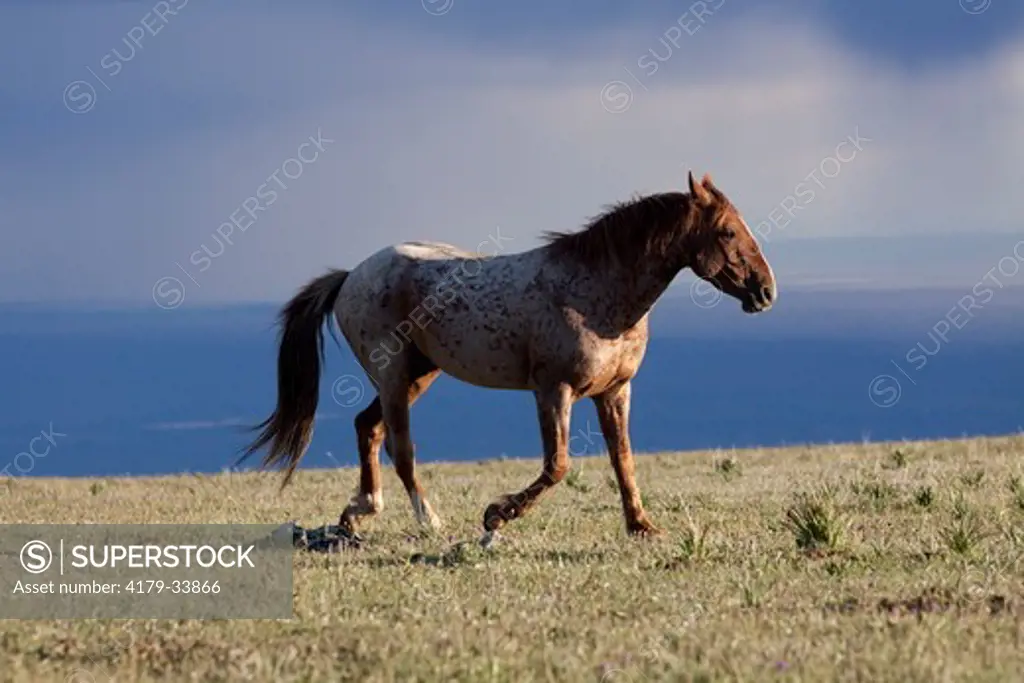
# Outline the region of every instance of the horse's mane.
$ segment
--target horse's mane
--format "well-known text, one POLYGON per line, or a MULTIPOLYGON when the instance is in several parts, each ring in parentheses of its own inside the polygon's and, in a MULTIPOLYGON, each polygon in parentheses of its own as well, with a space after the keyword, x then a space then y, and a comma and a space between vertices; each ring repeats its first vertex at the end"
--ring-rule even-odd
POLYGON ((545 232, 542 237, 547 243, 551 253, 561 256, 570 256, 588 265, 603 266, 625 263, 637 264, 643 261, 665 257, 677 237, 689 230, 695 218, 690 195, 679 192, 669 192, 637 197, 608 206, 603 213, 593 218, 577 232, 545 232))

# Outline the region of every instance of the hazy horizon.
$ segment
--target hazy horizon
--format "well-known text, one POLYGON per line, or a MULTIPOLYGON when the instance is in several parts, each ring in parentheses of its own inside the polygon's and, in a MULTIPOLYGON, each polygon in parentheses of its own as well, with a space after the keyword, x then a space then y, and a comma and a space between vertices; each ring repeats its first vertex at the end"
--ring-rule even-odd
MULTIPOLYGON (((826 295, 790 296, 790 307, 759 316, 746 316, 729 300, 707 309, 686 298, 665 298, 651 313, 652 340, 634 386, 632 441, 637 452, 950 437, 1015 433, 1024 425, 1023 367, 1018 356, 1024 329, 1021 300, 1005 297, 967 319, 947 316, 959 297, 934 298, 928 306, 908 308, 906 302, 867 300, 854 309, 855 295, 833 302, 826 295)), ((95 476, 162 474, 187 471, 218 472, 232 465, 251 434, 245 431, 272 411, 276 396, 276 305, 250 305, 169 313, 153 307, 128 311, 55 311, 43 308, 0 315, 0 355, 10 360, 5 374, 10 390, 1 402, 0 451, 11 476, 95 476), (49 429, 63 435, 45 458, 26 456, 32 439, 49 429)), ((541 444, 530 392, 487 390, 443 376, 412 411, 413 431, 421 462, 539 456, 541 444)), ((373 398, 373 387, 348 350, 328 339, 314 439, 302 467, 344 467, 356 463, 354 416, 373 398)), ((573 455, 597 455, 605 450, 591 402, 581 400, 572 414, 573 455)))

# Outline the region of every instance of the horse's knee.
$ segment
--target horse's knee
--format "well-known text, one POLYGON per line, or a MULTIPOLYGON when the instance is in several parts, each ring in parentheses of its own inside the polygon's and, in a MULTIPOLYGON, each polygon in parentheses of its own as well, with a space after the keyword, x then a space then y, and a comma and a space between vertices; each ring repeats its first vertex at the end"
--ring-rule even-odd
POLYGON ((563 480, 570 470, 569 460, 567 454, 555 459, 545 471, 552 484, 556 484, 563 480))
POLYGON ((360 440, 364 440, 372 442, 383 438, 384 427, 379 408, 374 411, 372 405, 357 415, 354 421, 357 434, 360 440))

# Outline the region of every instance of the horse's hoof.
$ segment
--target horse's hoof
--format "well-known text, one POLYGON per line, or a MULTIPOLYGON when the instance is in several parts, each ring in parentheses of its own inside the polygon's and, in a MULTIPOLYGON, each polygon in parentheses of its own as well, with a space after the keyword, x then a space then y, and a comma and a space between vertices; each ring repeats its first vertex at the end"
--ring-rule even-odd
POLYGON ((489 505, 485 510, 483 524, 484 528, 487 533, 495 532, 508 521, 503 510, 503 502, 496 502, 489 505))
POLYGON ((421 520, 421 524, 427 527, 431 530, 439 533, 443 531, 444 525, 440 517, 431 510, 429 510, 429 514, 425 520, 421 520))
POLYGON ((499 536, 498 532, 496 531, 485 531, 480 539, 479 543, 482 548, 486 550, 492 549, 497 541, 499 536))
POLYGON ((627 532, 630 536, 640 538, 652 538, 663 535, 663 531, 655 526, 645 519, 641 519, 628 524, 627 532))

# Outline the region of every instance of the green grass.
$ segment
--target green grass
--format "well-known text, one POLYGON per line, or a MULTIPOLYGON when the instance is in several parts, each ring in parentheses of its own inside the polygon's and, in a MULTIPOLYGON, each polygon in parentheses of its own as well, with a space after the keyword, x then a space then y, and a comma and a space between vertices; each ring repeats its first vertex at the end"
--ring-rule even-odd
MULTIPOLYGON (((0 621, 0 681, 382 681, 839 681, 1013 681, 1024 667, 1024 651, 1018 644, 1024 610, 1024 492, 1019 473, 1024 437, 926 443, 862 444, 743 451, 726 460, 708 452, 638 455, 637 475, 652 521, 667 533, 647 542, 625 537, 617 488, 604 485, 611 471, 605 458, 574 459, 575 473, 523 519, 511 524, 491 552, 467 543, 478 538, 484 506, 499 494, 518 490, 538 475, 539 461, 421 465, 428 496, 447 525, 442 535, 417 533, 405 493, 390 469, 385 474, 385 510, 365 528, 366 548, 336 555, 294 554, 295 613, 291 621, 0 621)), ((0 481, 0 521, 7 523, 281 523, 294 519, 307 528, 335 522, 357 480, 356 470, 302 471, 281 495, 276 474, 230 474, 158 478, 12 479, 0 481)))
POLYGON ((836 502, 836 493, 832 488, 825 487, 810 493, 797 493, 795 503, 786 510, 785 526, 793 534, 797 547, 804 551, 822 551, 837 550, 842 544, 848 523, 844 518, 836 502))

